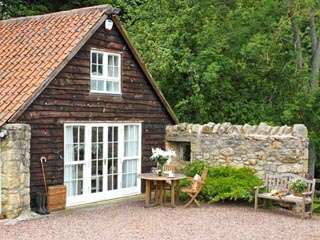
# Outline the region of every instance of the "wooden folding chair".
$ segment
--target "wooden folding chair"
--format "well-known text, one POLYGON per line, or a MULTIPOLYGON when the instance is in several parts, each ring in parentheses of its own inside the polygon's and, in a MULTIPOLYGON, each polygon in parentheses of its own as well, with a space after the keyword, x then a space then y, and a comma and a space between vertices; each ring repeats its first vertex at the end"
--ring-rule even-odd
POLYGON ((202 173, 201 179, 197 184, 195 189, 193 186, 195 183, 193 178, 188 178, 188 179, 191 183, 191 187, 189 188, 182 188, 180 191, 188 194, 190 198, 189 198, 184 206, 186 208, 194 201, 198 207, 200 207, 200 203, 196 199, 198 195, 201 191, 206 179, 208 173, 208 169, 206 168, 205 168, 202 173))

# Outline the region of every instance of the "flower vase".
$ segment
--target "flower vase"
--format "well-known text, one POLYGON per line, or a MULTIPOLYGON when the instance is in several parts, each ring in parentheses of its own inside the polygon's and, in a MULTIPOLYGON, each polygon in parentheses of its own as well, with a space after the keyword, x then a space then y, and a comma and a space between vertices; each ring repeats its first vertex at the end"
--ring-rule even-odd
POLYGON ((160 168, 159 171, 158 175, 161 176, 165 175, 164 174, 164 165, 159 165, 160 168))

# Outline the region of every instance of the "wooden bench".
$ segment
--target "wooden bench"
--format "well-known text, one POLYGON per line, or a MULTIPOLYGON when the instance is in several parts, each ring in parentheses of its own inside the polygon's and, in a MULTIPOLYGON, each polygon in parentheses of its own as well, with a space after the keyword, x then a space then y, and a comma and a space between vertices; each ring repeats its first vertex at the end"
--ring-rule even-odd
MULTIPOLYGON (((320 190, 317 190, 316 188, 315 192, 315 196, 317 199, 318 200, 314 199, 314 203, 318 204, 319 206, 320 204, 320 190)), ((316 187, 319 186, 320 186, 320 179, 315 179, 316 181, 316 187)), ((320 213, 320 207, 319 207, 313 210, 315 211, 313 212, 320 213)))
POLYGON ((311 219, 312 215, 312 208, 315 189, 316 180, 308 180, 297 175, 287 173, 289 174, 283 174, 267 175, 265 185, 261 186, 255 186, 255 210, 259 209, 258 208, 258 200, 263 198, 263 206, 266 207, 266 201, 269 200, 277 201, 285 203, 293 203, 301 205, 302 209, 301 216, 304 219, 307 214, 311 219), (290 192, 290 188, 289 186, 289 182, 296 179, 303 179, 307 183, 308 187, 306 192, 302 193, 302 197, 298 197, 291 194, 283 196, 275 196, 270 194, 271 191, 274 190, 285 192, 290 192), (259 189, 265 189, 265 192, 259 193, 259 189), (306 207, 310 208, 306 211, 306 207))

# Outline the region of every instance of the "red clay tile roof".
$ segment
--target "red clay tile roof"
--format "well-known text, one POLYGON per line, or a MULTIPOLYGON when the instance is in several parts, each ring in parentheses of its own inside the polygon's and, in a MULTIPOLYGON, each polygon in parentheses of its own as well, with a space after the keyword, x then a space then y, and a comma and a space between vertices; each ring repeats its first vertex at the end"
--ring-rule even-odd
MULTIPOLYGON (((0 127, 5 123, 10 121, 14 122, 61 70, 77 52, 104 21, 112 11, 111 5, 101 5, 97 6, 37 16, 19 18, 0 21, 0 127)), ((141 59, 122 26, 117 18, 112 18, 148 80, 164 105, 172 119, 174 123, 178 123, 177 118, 141 59)))
POLYGON ((50 77, 54 77, 79 49, 92 34, 103 22, 111 12, 112 8, 110 5, 101 5, 101 6, 85 8, 37 16, 12 19, 0 21, 0 127, 18 112, 24 109, 28 102, 34 100, 49 81, 50 77))

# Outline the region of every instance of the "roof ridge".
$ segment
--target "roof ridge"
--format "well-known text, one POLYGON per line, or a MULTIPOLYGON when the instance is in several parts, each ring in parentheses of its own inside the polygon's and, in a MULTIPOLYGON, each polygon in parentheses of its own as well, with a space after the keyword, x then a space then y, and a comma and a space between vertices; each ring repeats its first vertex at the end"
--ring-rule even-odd
POLYGON ((29 16, 13 18, 8 19, 0 20, 0 25, 4 24, 21 22, 24 21, 28 21, 45 19, 49 17, 56 16, 67 16, 71 15, 75 13, 79 13, 90 12, 92 11, 105 9, 105 12, 110 14, 113 8, 110 4, 105 4, 103 5, 99 5, 87 7, 80 8, 62 11, 38 15, 29 16))

